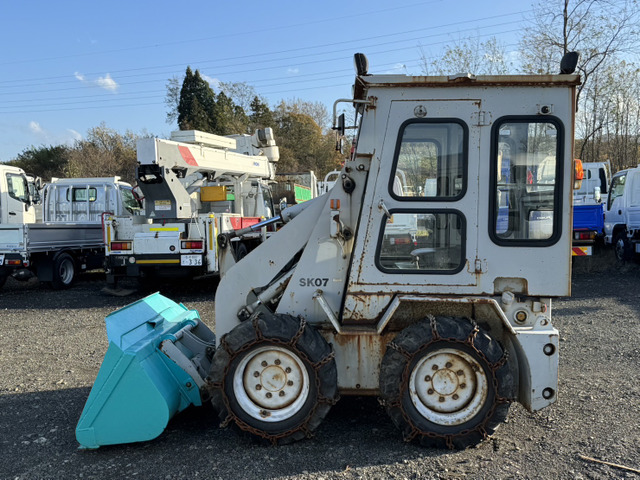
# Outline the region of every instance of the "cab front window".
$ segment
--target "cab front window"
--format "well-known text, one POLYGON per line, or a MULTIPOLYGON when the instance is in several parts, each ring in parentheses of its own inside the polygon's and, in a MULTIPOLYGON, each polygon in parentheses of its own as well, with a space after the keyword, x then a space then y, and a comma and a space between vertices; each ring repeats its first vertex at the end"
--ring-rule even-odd
POLYGON ((392 197, 401 200, 415 201, 434 200, 457 200, 463 196, 466 186, 467 128, 461 121, 450 119, 436 119, 432 120, 411 120, 402 125, 398 144, 395 155, 394 170, 390 180, 390 190, 392 197))

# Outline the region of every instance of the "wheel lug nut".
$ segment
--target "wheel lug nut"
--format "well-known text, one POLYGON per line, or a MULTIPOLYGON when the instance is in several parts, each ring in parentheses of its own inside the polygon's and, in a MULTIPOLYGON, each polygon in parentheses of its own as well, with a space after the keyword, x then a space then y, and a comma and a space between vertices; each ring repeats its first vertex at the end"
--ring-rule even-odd
POLYGON ((280 359, 277 359, 274 361, 275 365, 280 365, 281 363, 280 359))
POLYGON ((456 372, 458 376, 462 376, 464 374, 463 370, 459 370, 456 372))
POLYGON ((262 388, 263 387, 259 384, 255 386, 256 390, 261 390, 262 388))
POLYGON ((432 370, 437 371, 439 369, 438 365, 433 364, 435 365, 432 366, 432 370))
POLYGON ((294 381, 291 380, 287 381, 287 385, 290 386, 294 385, 293 384, 293 382, 294 381))
POLYGON ((266 395, 267 398, 271 398, 272 396, 273 395, 269 392, 267 392, 266 395))
POLYGON ((445 368, 450 368, 452 367, 452 363, 451 362, 447 362, 445 366, 447 367, 445 368))
POLYGON ((267 367, 268 365, 269 364, 265 361, 262 361, 261 364, 262 367, 267 367))
POLYGON ((466 383, 462 383, 461 385, 460 383, 460 388, 462 389, 466 388, 466 383))
POLYGON ((442 396, 439 397, 439 402, 441 402, 441 403, 445 401, 445 398, 442 396))
POLYGON ((459 396, 457 394, 453 394, 452 396, 453 400, 458 400, 459 396))
POLYGON ((434 390, 430 388, 430 390, 429 388, 427 392, 430 396, 431 395, 434 393, 434 390))
POLYGON ((260 373, 257 371, 256 370, 253 374, 253 376, 257 378, 258 377, 260 376, 260 373))
POLYGON ((291 373, 291 369, 290 367, 286 367, 285 370, 286 373, 291 373))
POLYGON ((430 382, 431 380, 431 376, 427 375, 424 380, 427 382, 430 382))
POLYGON ((279 394, 280 397, 283 397, 285 395, 285 391, 280 391, 279 394))

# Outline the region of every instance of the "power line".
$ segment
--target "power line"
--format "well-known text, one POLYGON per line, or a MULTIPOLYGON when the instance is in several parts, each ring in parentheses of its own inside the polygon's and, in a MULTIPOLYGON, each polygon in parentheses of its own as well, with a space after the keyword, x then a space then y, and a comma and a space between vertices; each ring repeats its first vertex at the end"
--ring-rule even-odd
MULTIPOLYGON (((247 69, 228 72, 218 72, 219 75, 234 75, 259 71, 272 70, 285 68, 290 64, 283 64, 273 65, 273 60, 269 61, 266 60, 258 63, 268 63, 268 66, 262 67, 258 67, 254 66, 247 69)), ((444 35, 442 34, 433 34, 430 35, 389 42, 383 42, 376 44, 366 46, 365 48, 369 48, 376 47, 419 40, 444 35)), ((75 90, 75 87, 59 88, 33 91, 19 92, 10 92, 0 93, 0 96, 9 95, 16 95, 51 92, 70 90, 75 90)), ((343 60, 344 56, 325 59, 315 59, 303 62, 298 62, 297 65, 310 65, 343 60)), ((157 80, 142 80, 131 82, 122 82, 118 83, 119 86, 155 82, 157 80)), ((415 44, 410 46, 375 52, 372 54, 386 53, 413 48, 415 48, 415 44)), ((314 55, 327 55, 350 50, 352 49, 345 47, 341 49, 314 55)), ((431 45, 437 45, 450 43, 449 39, 436 42, 432 42, 431 45)), ((503 22, 503 23, 492 25, 490 27, 509 25, 515 22, 503 22)), ((518 31, 520 29, 513 29, 499 32, 501 34, 510 33, 518 31)), ((2 88, 14 88, 23 87, 26 85, 21 85, 0 87, 2 88)), ((470 38, 480 38, 495 34, 496 33, 480 35, 470 38)), ((278 61, 302 58, 300 56, 281 59, 278 61)), ((55 82, 56 83, 76 83, 76 81, 55 82)), ((229 66, 239 66, 246 65, 246 63, 235 64, 229 66)), ((142 74, 140 75, 131 75, 134 77, 144 76, 150 74, 142 74)), ((261 80, 253 81, 258 84, 261 80)), ((161 80, 166 82, 166 77, 161 80)), ((475 28, 466 30, 477 30, 475 28)), ((308 59, 309 55, 303 57, 308 59)), ((29 86, 34 86, 40 84, 34 84, 29 86)))
MULTIPOLYGON (((435 29, 444 28, 517 15, 523 15, 531 10, 514 12, 489 16, 477 19, 468 20, 439 25, 434 27, 426 27, 387 34, 372 36, 359 39, 347 40, 312 46, 308 46, 271 52, 230 57, 213 60, 202 60, 198 62, 193 61, 184 63, 159 66, 143 67, 132 69, 123 69, 108 72, 112 74, 124 73, 147 70, 182 67, 186 64, 194 64, 205 65, 242 59, 261 58, 257 63, 264 63, 274 61, 263 57, 295 52, 304 51, 305 55, 291 56, 277 59, 278 61, 285 60, 292 60, 309 57, 309 50, 337 46, 343 46, 348 43, 361 42, 420 32, 427 30, 431 31, 435 29)), ((425 37, 416 37, 388 42, 382 44, 415 41, 420 38, 428 38, 453 34, 451 32, 429 34, 425 37)), ((40 85, 36 83, 26 85, 23 83, 34 79, 24 79, 20 80, 0 80, 0 85, 8 83, 17 83, 16 87, 40 85)), ((516 21, 473 27, 462 31, 475 30, 481 28, 489 28, 516 23, 516 21)), ((139 76, 173 73, 173 71, 167 72, 161 72, 125 75, 120 78, 126 78, 141 75, 139 76)), ((70 75, 63 76, 43 77, 36 80, 46 80, 67 79, 70 75)), ((105 74, 103 71, 83 74, 88 76, 105 74)), ((44 84, 68 83, 72 81, 64 80, 60 82, 47 82, 44 84)), ((246 65, 246 62, 227 65, 223 67, 246 65)), ((310 54, 319 55, 328 54, 333 52, 310 54)), ((9 84, 6 88, 13 88, 9 84)), ((344 51, 346 47, 339 50, 344 51)), ((381 44, 373 44, 376 46, 381 44)))
MULTIPOLYGON (((183 44, 228 38, 246 35, 244 31, 195 39, 160 43, 149 45, 107 50, 96 52, 43 58, 0 63, 0 66, 56 60, 89 56, 95 57, 97 55, 115 53, 152 48, 164 47, 183 44)), ((260 32, 264 33, 272 31, 294 28, 323 23, 344 20, 344 17, 334 17, 283 26, 276 26, 268 28, 261 27, 260 32)), ((441 2, 442 0, 433 0, 426 2, 421 2, 410 4, 391 7, 374 11, 370 11, 349 15, 350 18, 354 18, 396 10, 415 7, 419 5, 427 5, 441 2)))

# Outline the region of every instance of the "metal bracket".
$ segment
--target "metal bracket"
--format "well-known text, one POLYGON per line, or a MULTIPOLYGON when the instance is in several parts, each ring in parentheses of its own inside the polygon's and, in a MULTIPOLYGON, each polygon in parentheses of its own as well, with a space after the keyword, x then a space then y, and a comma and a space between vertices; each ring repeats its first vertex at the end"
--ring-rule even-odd
POLYGON ((327 317, 335 329, 338 334, 341 334, 342 332, 341 326, 333 311, 323 296, 323 291, 319 289, 313 294, 313 299, 317 301, 325 313, 327 317))

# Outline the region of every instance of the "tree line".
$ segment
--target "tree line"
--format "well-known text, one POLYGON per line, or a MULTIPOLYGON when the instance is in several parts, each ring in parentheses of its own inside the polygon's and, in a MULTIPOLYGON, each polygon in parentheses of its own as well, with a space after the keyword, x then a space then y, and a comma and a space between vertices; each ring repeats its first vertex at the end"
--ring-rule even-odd
MULTIPOLYGON (((307 102, 300 100, 283 100, 274 108, 270 108, 266 101, 260 98, 252 87, 244 83, 221 83, 217 94, 198 72, 187 67, 183 80, 172 78, 167 83, 166 103, 168 107, 167 123, 177 122, 180 130, 198 130, 219 135, 252 134, 257 128, 272 127, 281 156, 276 171, 284 173, 293 173, 313 170, 319 177, 339 167, 344 158, 335 148, 335 135, 327 128, 329 117, 326 107, 318 102, 307 102)), ((52 145, 27 148, 14 159, 7 163, 21 168, 48 181, 53 177, 73 177, 118 176, 130 183, 135 182, 136 140, 151 134, 136 134, 127 130, 123 135, 103 124, 89 130, 85 138, 77 141, 72 145, 52 145)))

